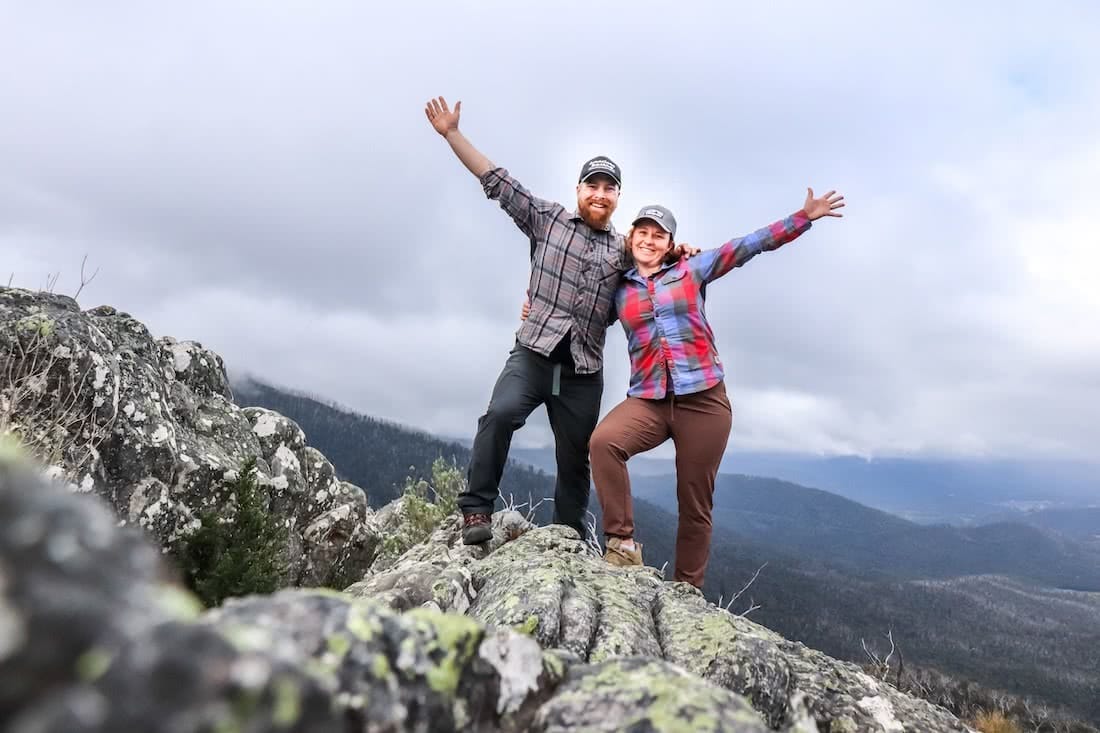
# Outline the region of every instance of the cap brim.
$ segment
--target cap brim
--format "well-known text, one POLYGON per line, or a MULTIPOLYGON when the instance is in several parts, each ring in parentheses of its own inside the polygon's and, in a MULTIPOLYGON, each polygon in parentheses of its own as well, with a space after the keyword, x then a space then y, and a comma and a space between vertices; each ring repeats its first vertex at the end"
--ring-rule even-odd
POLYGON ((599 175, 607 177, 614 181, 617 185, 621 186, 621 180, 614 175, 606 171, 596 170, 598 171, 593 171, 582 177, 579 182, 584 182, 593 177, 599 175))
POLYGON ((672 230, 664 223, 654 218, 647 216, 637 217, 632 223, 631 226, 636 226, 638 222, 645 221, 651 221, 656 224, 665 231, 671 235, 673 235, 672 230))

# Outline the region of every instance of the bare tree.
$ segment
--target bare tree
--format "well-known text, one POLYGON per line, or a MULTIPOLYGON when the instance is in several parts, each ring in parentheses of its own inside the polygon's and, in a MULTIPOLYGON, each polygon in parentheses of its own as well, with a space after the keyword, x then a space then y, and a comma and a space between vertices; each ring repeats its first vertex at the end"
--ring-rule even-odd
POLYGON ((1023 699, 1022 704, 1024 711, 1023 723, 1029 726, 1032 733, 1042 733, 1052 727, 1051 720, 1051 711, 1044 705, 1033 702, 1027 699, 1023 699))
POLYGON ((869 660, 871 670, 875 676, 882 680, 886 680, 890 672, 890 661, 896 649, 892 634, 892 628, 884 635, 890 644, 890 649, 883 659, 875 652, 869 649, 864 639, 861 638, 861 644, 864 651, 869 660))

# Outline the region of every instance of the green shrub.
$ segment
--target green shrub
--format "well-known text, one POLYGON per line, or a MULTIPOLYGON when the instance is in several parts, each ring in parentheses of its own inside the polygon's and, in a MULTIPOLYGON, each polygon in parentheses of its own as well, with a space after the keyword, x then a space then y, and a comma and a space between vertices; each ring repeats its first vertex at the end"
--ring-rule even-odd
POLYGON ((220 605, 227 597, 275 591, 280 585, 283 552, 287 539, 287 530, 279 516, 268 513, 263 494, 257 487, 255 459, 250 457, 243 464, 236 478, 225 483, 224 491, 228 499, 226 507, 219 506, 199 512, 200 528, 190 537, 177 557, 187 586, 209 607, 220 605))
POLYGON ((401 520, 397 530, 383 540, 383 556, 393 560, 413 546, 427 539, 442 522, 457 511, 457 498, 465 486, 465 478, 458 466, 438 457, 433 463, 431 482, 421 479, 407 478, 402 498, 401 520))

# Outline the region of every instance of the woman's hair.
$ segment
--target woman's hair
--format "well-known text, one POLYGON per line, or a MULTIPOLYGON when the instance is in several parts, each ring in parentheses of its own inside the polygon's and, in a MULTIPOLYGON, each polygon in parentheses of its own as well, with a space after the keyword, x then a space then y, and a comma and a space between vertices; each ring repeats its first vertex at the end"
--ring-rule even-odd
MULTIPOLYGON (((669 250, 662 260, 662 264, 672 264, 681 258, 673 254, 676 248, 676 243, 670 235, 669 244, 669 250)), ((632 225, 624 237, 624 246, 628 255, 632 255, 632 242, 636 227, 632 225)))

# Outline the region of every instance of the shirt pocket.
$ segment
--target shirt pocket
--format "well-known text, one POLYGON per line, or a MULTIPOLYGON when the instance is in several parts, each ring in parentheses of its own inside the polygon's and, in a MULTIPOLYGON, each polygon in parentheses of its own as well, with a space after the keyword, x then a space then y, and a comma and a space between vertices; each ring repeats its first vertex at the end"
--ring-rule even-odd
POLYGON ((611 285, 615 285, 624 272, 623 270, 621 257, 614 254, 609 254, 598 260, 596 264, 598 268, 597 278, 603 283, 611 285))
POLYGON ((687 268, 683 267, 676 267, 671 269, 659 278, 660 284, 668 286, 681 280, 687 275, 687 268))

